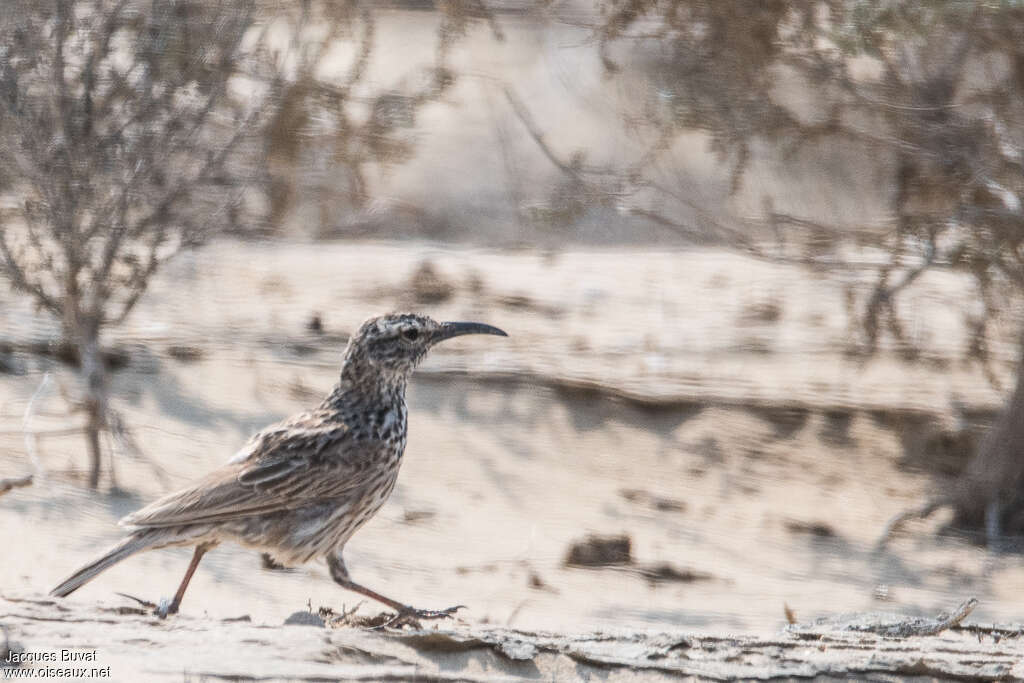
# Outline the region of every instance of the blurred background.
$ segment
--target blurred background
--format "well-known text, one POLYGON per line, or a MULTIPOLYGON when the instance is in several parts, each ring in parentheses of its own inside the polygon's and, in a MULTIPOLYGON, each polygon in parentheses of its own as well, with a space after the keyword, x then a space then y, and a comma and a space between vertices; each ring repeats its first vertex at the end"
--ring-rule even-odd
MULTIPOLYGON (((509 339, 467 338, 434 350, 409 387, 410 433, 403 471, 392 499, 346 546, 355 580, 423 608, 466 603, 470 619, 517 627, 583 630, 608 627, 754 631, 835 612, 874 610, 932 614, 976 595, 979 621, 1019 620, 1024 522, 1024 389, 1018 380, 1024 256, 1024 9, 1016 2, 824 0, 820 2, 452 1, 182 0, 8 0, 0 19, 0 498, 4 594, 41 593, 120 537, 115 520, 223 463, 262 426, 317 404, 334 384, 347 336, 367 317, 396 309, 489 323, 509 331, 509 339)), ((307 604, 352 607, 358 598, 333 586, 322 562, 287 571, 267 567, 256 552, 222 545, 201 565, 182 611, 277 622, 307 604)), ((71 599, 116 601, 115 590, 155 599, 173 591, 190 551, 166 550, 136 557, 110 570, 71 599)))

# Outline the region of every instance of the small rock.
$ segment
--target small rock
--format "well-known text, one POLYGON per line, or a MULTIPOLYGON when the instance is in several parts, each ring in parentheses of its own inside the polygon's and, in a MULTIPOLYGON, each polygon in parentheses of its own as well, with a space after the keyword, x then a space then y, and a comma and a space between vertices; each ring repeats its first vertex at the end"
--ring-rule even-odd
POLYGON ((437 516, 435 511, 423 509, 407 509, 403 514, 403 522, 410 524, 414 524, 432 519, 437 516))
POLYGON ((636 503, 641 502, 648 497, 648 494, 644 491, 640 489, 620 489, 619 493, 621 497, 630 502, 636 503))
POLYGON ((628 535, 608 536, 591 535, 582 540, 571 545, 565 557, 564 564, 570 566, 592 567, 597 566, 624 565, 632 563, 631 548, 631 539, 628 535))
POLYGON ((535 308, 536 304, 528 295, 520 293, 497 296, 495 300, 498 305, 508 308, 515 309, 530 309, 535 308))
POLYGON ((775 323, 779 321, 783 312, 781 304, 775 301, 762 301, 747 304, 743 309, 740 315, 740 322, 744 324, 759 323, 775 323))
POLYGON ((538 654, 539 650, 536 646, 531 643, 522 640, 512 639, 507 639, 502 641, 497 645, 500 651, 511 660, 520 661, 526 661, 531 660, 538 654))
POLYGON ((654 495, 641 489, 619 489, 619 495, 630 503, 647 505, 658 511, 667 512, 684 512, 686 509, 686 503, 676 499, 654 495))
POLYGON ((838 536, 834 529, 824 522, 809 522, 797 520, 788 520, 785 525, 787 530, 793 533, 803 533, 812 535, 821 538, 833 538, 838 536))
POLYGON ((308 611, 297 611, 289 616, 284 622, 285 625, 301 625, 321 627, 325 626, 324 620, 319 614, 308 611))
POLYGON ((172 345, 167 347, 166 352, 168 356, 180 362, 187 363, 195 362, 203 358, 203 352, 199 347, 183 345, 172 345))
POLYGON ((684 512, 686 509, 686 504, 681 501, 669 498, 657 497, 653 499, 653 504, 656 510, 670 512, 684 512))
POLYGON ((250 623, 252 620, 250 615, 246 614, 240 616, 223 618, 221 623, 250 623))
POLYGON ((321 315, 318 313, 313 313, 306 324, 306 330, 315 334, 322 334, 324 329, 321 315))
POLYGON ((640 573, 652 583, 669 582, 676 582, 687 583, 710 580, 714 578, 711 574, 690 569, 679 569, 668 563, 660 563, 639 568, 640 573))
POLYGON ((557 594, 559 591, 545 582, 541 576, 535 571, 530 571, 528 578, 528 584, 530 588, 557 594))

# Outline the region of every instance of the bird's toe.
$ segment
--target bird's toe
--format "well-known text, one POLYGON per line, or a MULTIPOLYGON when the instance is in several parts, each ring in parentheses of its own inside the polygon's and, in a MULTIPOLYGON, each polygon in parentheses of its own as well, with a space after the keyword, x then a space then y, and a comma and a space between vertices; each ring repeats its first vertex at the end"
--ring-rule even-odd
POLYGON ((467 609, 465 605, 457 605, 441 610, 416 610, 416 617, 427 619, 436 619, 451 618, 461 609, 467 609))
POLYGON ((455 615, 458 610, 467 608, 463 605, 459 605, 440 610, 429 610, 407 607, 401 610, 390 620, 382 625, 385 627, 399 627, 407 625, 417 629, 421 628, 420 620, 429 620, 451 618, 455 615))
POLYGON ((160 599, 159 604, 154 608, 153 613, 160 618, 164 620, 168 616, 177 612, 177 606, 168 598, 165 597, 160 599))

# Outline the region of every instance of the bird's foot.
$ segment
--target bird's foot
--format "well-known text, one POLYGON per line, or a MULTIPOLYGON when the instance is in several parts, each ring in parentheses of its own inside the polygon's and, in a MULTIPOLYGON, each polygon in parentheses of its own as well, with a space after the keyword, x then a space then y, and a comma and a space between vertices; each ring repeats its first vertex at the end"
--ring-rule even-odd
POLYGON ((380 625, 380 628, 392 627, 396 628, 407 625, 417 629, 422 628, 419 622, 420 619, 427 620, 452 618, 459 609, 466 609, 466 605, 458 605, 442 610, 425 610, 406 606, 399 610, 397 614, 390 620, 380 625))
POLYGON ((154 610, 153 613, 162 619, 166 619, 168 615, 176 614, 180 606, 167 598, 162 598, 154 610))
POLYGON ((155 615, 164 620, 168 615, 177 613, 178 607, 173 601, 167 598, 161 598, 160 602, 156 603, 128 594, 118 592, 117 595, 133 600, 142 606, 150 610, 155 615))

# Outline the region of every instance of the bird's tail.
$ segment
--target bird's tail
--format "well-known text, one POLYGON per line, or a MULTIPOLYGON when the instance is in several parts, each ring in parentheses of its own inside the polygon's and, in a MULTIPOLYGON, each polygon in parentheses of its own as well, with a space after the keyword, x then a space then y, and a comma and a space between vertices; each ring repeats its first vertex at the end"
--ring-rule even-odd
POLYGON ((156 546, 159 535, 158 530, 142 530, 134 533, 123 540, 98 559, 81 568, 62 582, 50 592, 50 596, 63 597, 69 595, 107 569, 130 556, 156 546))

